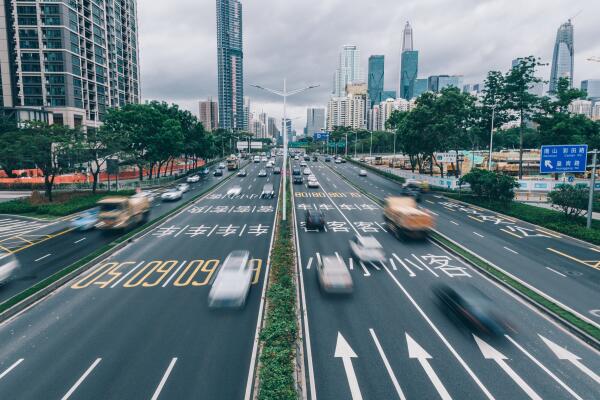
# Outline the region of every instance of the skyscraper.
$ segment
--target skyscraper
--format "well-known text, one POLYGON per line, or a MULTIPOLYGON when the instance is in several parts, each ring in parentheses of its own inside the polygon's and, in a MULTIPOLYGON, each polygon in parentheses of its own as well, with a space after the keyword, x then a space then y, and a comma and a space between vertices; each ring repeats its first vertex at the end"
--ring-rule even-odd
POLYGON ((108 108, 140 102, 138 51, 137 7, 136 0, 117 0, 95 1, 79 0, 47 2, 33 1, 3 0, 1 4, 0 24, 0 107, 4 114, 13 116, 20 120, 39 120, 76 127, 99 127, 108 108))
POLYGON ((203 126, 206 131, 211 132, 218 128, 218 103, 211 98, 210 98, 205 101, 199 101, 199 113, 200 117, 199 119, 203 126))
POLYGON ((600 102, 600 79, 588 79, 590 80, 585 80, 581 82, 581 90, 585 90, 587 94, 587 98, 596 102, 600 102))
POLYGON ((315 132, 320 132, 324 129, 325 125, 325 109, 321 108, 308 108, 307 112, 306 135, 311 138, 315 132))
POLYGON ((219 121, 220 127, 229 130, 247 130, 247 120, 244 110, 243 58, 242 13, 242 3, 238 0, 217 0, 217 41, 218 63, 218 87, 219 121))
POLYGON ((409 100, 414 96, 414 87, 418 72, 418 51, 413 50, 413 32, 409 22, 407 22, 403 34, 403 46, 401 56, 400 90, 400 97, 409 100))
POLYGON ((416 79, 414 87, 413 97, 418 97, 422 94, 428 90, 428 81, 427 77, 422 79, 416 79))
POLYGON ((573 84, 574 60, 574 30, 570 19, 558 28, 553 54, 550 82, 550 93, 556 92, 558 81, 561 77, 569 77, 571 88, 573 84))
POLYGON ((357 46, 349 45, 345 45, 339 55, 338 66, 334 75, 333 90, 333 95, 336 97, 340 97, 345 95, 345 89, 347 84, 361 80, 360 61, 360 51, 357 46))
POLYGON ((370 108, 373 104, 377 104, 386 99, 383 99, 384 83, 384 67, 385 59, 383 55, 370 55, 368 63, 368 94, 371 101, 370 108))

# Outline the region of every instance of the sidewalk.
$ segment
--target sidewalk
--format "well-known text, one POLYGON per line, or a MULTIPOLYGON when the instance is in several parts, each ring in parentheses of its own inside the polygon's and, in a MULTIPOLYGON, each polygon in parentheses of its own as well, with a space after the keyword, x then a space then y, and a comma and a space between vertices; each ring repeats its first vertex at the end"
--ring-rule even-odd
MULTIPOLYGON (((549 203, 529 202, 521 201, 521 203, 534 206, 541 208, 550 209, 555 211, 559 211, 557 209, 552 207, 549 203)), ((600 220, 600 213, 596 212, 592 212, 592 218, 595 220, 600 220)))

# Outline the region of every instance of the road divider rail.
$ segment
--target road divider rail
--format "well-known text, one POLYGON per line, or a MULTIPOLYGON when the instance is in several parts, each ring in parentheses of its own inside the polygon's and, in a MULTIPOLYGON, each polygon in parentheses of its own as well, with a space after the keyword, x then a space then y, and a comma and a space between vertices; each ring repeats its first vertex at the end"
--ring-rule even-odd
MULTIPOLYGON (((433 230, 430 239, 498 283, 505 287, 568 328, 572 332, 592 346, 600 350, 600 328, 592 321, 573 310, 563 305, 529 284, 516 277, 477 254, 459 244, 436 230, 433 230)), ((362 188, 357 186, 343 175, 331 167, 326 166, 342 179, 378 204, 383 205, 383 201, 362 188)))
POLYGON ((117 238, 112 242, 98 249, 92 253, 73 263, 12 297, 0 304, 0 322, 5 321, 29 307, 91 268, 98 264, 99 261, 106 258, 115 252, 123 248, 136 239, 146 234, 159 225, 209 194, 223 185, 237 174, 233 173, 183 203, 174 209, 139 227, 117 238))

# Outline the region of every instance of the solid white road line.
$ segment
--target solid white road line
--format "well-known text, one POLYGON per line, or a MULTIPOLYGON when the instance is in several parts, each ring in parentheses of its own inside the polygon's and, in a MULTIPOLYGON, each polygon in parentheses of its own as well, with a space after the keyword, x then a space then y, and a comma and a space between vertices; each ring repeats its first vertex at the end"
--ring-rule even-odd
POLYGON ((458 226, 459 226, 459 223, 456 222, 451 220, 450 222, 455 225, 458 226))
POLYGON ((0 380, 9 373, 21 363, 21 362, 25 360, 21 358, 14 363, 0 374, 0 380))
POLYGON ((309 257, 308 263, 307 264, 306 269, 309 270, 311 266, 313 261, 313 257, 309 257))
POLYGON ((353 258, 349 258, 349 269, 352 270, 354 269, 353 260, 353 258))
POLYGON ((436 204, 434 202, 429 200, 424 200, 427 202, 431 204, 436 204))
POLYGON ((390 258, 389 261, 392 266, 393 270, 396 271, 397 271, 397 267, 392 258, 390 258))
POLYGON ((415 277, 416 275, 395 253, 392 253, 393 257, 396 258, 396 259, 409 274, 410 277, 415 277))
POLYGON ((373 329, 369 329, 371 335, 381 357, 392 382, 400 399, 403 400, 407 400, 393 371, 387 357, 384 352, 382 347, 373 329))
POLYGON ((322 262, 320 253, 317 252, 316 255, 317 260, 320 265, 322 262))
POLYGON ((152 400, 157 400, 169 376, 174 366, 177 361, 177 358, 173 358, 170 363, 162 378, 151 399, 152 400))
POLYGON ((115 287, 119 284, 142 265, 146 262, 145 261, 141 261, 141 262, 125 274, 120 278, 112 285, 111 284, 110 288, 114 288, 115 287))
POLYGON ((368 270, 365 265, 361 260, 360 262, 359 262, 364 272, 364 274, 362 275, 369 277, 367 276, 371 276, 370 272, 368 270))
POLYGON ((484 238, 484 236, 476 232, 473 232, 473 234, 479 237, 484 238))
POLYGON ((76 244, 86 240, 86 237, 83 238, 78 240, 73 243, 76 244))
MULTIPOLYGON (((171 273, 171 275, 162 286, 163 288, 168 286, 172 279, 177 275, 179 271, 187 262, 187 260, 184 260, 176 269, 172 275, 171 273)), ((137 269, 137 266, 136 267, 137 269)))
POLYGON ((546 269, 550 270, 550 271, 563 277, 567 277, 566 275, 549 267, 546 267, 546 269))
POLYGON ((575 398, 579 400, 584 400, 578 395, 568 386, 559 378, 547 368, 539 361, 524 348, 516 342, 513 338, 508 335, 504 336, 523 353, 532 361, 545 372, 555 381, 560 385, 575 398))
POLYGON ((429 271, 436 277, 439 277, 439 275, 428 266, 418 257, 414 254, 412 254, 413 258, 414 258, 429 271))
POLYGON ((504 245, 504 249, 515 254, 519 254, 519 253, 505 246, 504 245))
POLYGON ((101 358, 97 358, 94 362, 75 383, 70 389, 61 399, 62 400, 67 400, 76 390, 79 386, 93 370, 100 362, 102 360, 101 358))
POLYGON ((46 255, 34 260, 36 262, 40 261, 52 255, 51 254, 51 253, 47 254, 46 255))

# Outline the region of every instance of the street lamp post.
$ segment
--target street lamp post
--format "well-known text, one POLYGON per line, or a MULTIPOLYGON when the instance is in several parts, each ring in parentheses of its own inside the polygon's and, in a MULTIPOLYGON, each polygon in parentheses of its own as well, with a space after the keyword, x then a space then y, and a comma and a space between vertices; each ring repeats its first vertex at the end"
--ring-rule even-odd
POLYGON ((492 169, 492 165, 493 145, 493 141, 494 123, 495 111, 496 105, 493 105, 492 108, 491 128, 490 131, 490 146, 489 151, 488 170, 491 171, 492 169))
POLYGON ((286 113, 287 97, 318 87, 320 85, 313 85, 303 88, 290 91, 287 90, 287 83, 284 77, 283 84, 283 91, 276 90, 256 85, 249 85, 251 86, 279 96, 283 98, 283 141, 284 153, 283 157, 284 159, 282 171, 283 179, 283 196, 282 200, 283 218, 284 222, 287 218, 287 214, 286 193, 288 153, 288 140, 286 128, 287 128, 287 117, 286 113))
POLYGON ((373 132, 371 129, 370 136, 370 158, 372 158, 373 139, 373 132))

